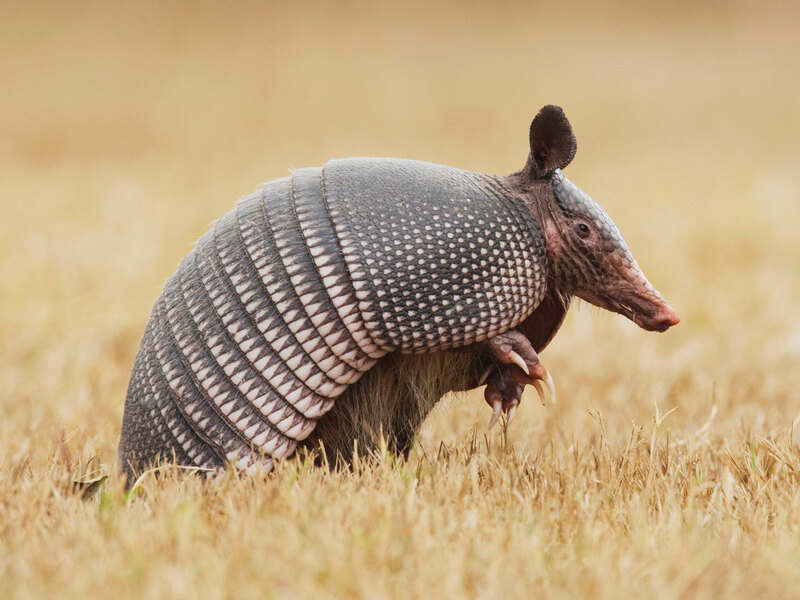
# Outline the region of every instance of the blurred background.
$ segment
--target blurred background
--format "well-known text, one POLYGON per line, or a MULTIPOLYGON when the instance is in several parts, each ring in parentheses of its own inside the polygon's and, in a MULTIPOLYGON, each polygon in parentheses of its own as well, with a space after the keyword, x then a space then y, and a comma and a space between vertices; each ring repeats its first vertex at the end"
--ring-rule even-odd
MULTIPOLYGON (((261 182, 337 157, 358 155, 409 157, 505 175, 524 165, 529 122, 542 104, 561 104, 575 129, 580 150, 566 174, 604 206, 616 221, 648 276, 684 318, 680 326, 663 335, 647 334, 618 316, 580 308, 572 311, 562 331, 542 357, 560 389, 560 406, 545 410, 528 401, 509 435, 529 449, 597 429, 587 409, 604 413, 608 437, 625 437, 632 421, 650 421, 656 403, 663 412, 677 406, 668 425, 684 434, 699 429, 717 405, 712 434, 722 436, 742 426, 763 433, 791 428, 800 408, 800 240, 800 3, 725 2, 432 3, 102 2, 39 3, 3 1, 0 13, 0 453, 43 463, 61 435, 113 466, 128 374, 152 304, 166 278, 210 223, 261 182)), ((423 443, 460 438, 489 418, 479 393, 438 409, 423 431, 423 443)))

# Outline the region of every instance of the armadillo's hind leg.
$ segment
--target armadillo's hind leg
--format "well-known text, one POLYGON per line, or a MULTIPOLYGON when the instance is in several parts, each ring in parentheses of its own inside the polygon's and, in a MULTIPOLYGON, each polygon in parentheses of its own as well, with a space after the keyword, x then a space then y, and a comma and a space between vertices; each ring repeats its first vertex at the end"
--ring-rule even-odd
POLYGON ((519 331, 510 330, 491 339, 486 343, 497 364, 492 366, 483 377, 488 383, 483 395, 493 411, 489 424, 490 428, 495 424, 502 413, 506 413, 509 425, 513 419, 525 385, 530 384, 534 386, 543 402, 548 394, 551 402, 555 403, 556 395, 552 377, 540 362, 537 354, 528 339, 519 331))

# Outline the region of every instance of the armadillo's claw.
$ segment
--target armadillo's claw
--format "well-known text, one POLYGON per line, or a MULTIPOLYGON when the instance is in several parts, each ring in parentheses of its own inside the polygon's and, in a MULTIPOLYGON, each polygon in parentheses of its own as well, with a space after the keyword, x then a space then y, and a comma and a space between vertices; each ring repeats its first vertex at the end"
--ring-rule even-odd
POLYGON ((546 397, 541 382, 538 380, 533 380, 531 383, 536 390, 540 398, 542 405, 546 407, 546 397))
POLYGON ((546 403, 546 397, 549 397, 550 403, 555 405, 557 400, 555 386, 552 378, 548 371, 539 363, 536 366, 533 371, 531 384, 535 386, 544 406, 546 403), (541 383, 544 383, 545 388, 541 388, 541 383))
POLYGON ((512 421, 520 401, 522 392, 524 388, 524 384, 519 383, 512 377, 508 375, 509 366, 495 368, 489 377, 484 393, 485 400, 492 408, 492 414, 488 426, 490 430, 495 425, 504 412, 507 416, 507 425, 512 421))
POLYGON ((530 383, 530 378, 539 379, 543 378, 536 375, 537 371, 543 370, 539 362, 539 358, 530 342, 520 331, 510 330, 487 341, 487 345, 494 359, 502 365, 515 365, 521 369, 521 373, 514 374, 516 380, 520 383, 530 383))
POLYGON ((545 370, 546 377, 545 384, 548 389, 550 393, 550 400, 551 404, 555 405, 557 401, 556 389, 552 378, 550 374, 545 370))
POLYGON ((501 415, 502 407, 502 402, 499 398, 493 402, 493 412, 490 418, 488 425, 488 429, 492 429, 498 420, 501 415))
POLYGON ((530 370, 528 366, 520 355, 516 351, 511 350, 508 357, 512 362, 520 367, 525 373, 525 374, 530 376, 530 370))
POLYGON ((516 414, 518 404, 514 403, 516 404, 512 404, 507 413, 507 420, 506 427, 510 426, 516 414))
POLYGON ((490 366, 486 368, 484 372, 480 376, 476 387, 479 387, 485 384, 490 374, 494 368, 494 365, 490 365, 490 366))
POLYGON ((479 380, 479 384, 488 383, 484 393, 487 403, 494 409, 489 424, 490 429, 497 421, 503 412, 507 415, 507 424, 510 424, 514 417, 525 385, 533 385, 544 406, 549 400, 552 404, 556 404, 556 392, 552 377, 541 363, 529 340, 520 331, 510 330, 489 340, 488 346, 496 361, 500 363, 492 365, 484 372, 479 380))

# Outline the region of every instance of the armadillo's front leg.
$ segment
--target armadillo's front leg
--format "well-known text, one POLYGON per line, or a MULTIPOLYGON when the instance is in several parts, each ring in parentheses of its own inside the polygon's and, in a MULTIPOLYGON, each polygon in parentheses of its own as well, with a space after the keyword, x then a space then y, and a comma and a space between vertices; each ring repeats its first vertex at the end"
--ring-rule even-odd
POLYGON ((528 339, 520 331, 510 330, 489 340, 487 344, 492 356, 501 364, 492 366, 482 379, 488 377, 484 397, 493 410, 489 425, 489 429, 496 423, 501 413, 506 413, 509 425, 513 419, 525 385, 533 384, 543 402, 547 391, 553 404, 557 400, 552 378, 540 362, 537 354, 528 339))

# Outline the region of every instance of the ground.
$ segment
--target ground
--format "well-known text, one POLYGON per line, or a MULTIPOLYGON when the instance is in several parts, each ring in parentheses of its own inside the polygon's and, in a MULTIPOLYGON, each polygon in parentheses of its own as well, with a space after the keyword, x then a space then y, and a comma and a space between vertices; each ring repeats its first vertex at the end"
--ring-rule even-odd
POLYGON ((691 598, 800 596, 800 450, 793 427, 800 417, 800 242, 799 12, 796 4, 701 3, 529 5, 525 3, 344 4, 5 3, 0 24, 0 501, 0 597, 364 597, 606 597, 691 598), (546 103, 562 104, 576 131, 579 150, 567 174, 611 213, 646 273, 681 315, 682 324, 664 334, 645 333, 619 316, 577 306, 542 359, 558 385, 559 405, 543 407, 529 391, 510 429, 486 431, 490 411, 478 392, 446 398, 426 423, 408 461, 384 455, 349 472, 328 472, 299 459, 286 461, 272 475, 249 479, 230 473, 212 481, 173 471, 144 477, 126 494, 114 464, 127 379, 150 307, 177 261, 215 218, 259 183, 337 156, 366 155, 412 157, 486 172, 509 173, 524 164, 529 120, 546 103))

